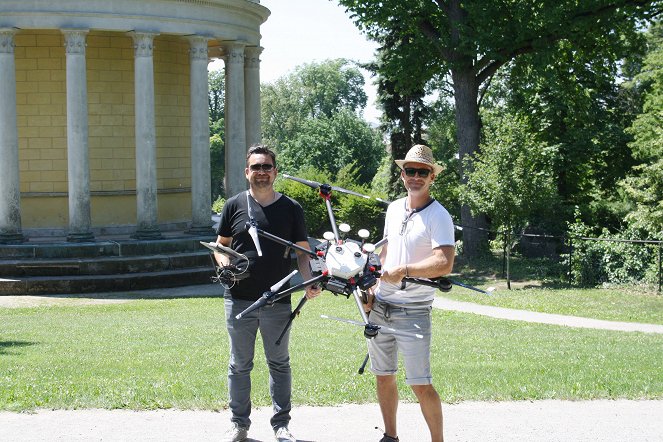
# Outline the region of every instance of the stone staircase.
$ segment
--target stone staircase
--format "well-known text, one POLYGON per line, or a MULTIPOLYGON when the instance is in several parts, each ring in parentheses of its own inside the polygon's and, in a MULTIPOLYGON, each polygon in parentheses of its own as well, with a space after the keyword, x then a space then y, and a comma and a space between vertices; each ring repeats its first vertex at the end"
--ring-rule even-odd
POLYGON ((208 250, 201 245, 198 241, 213 241, 214 237, 183 235, 156 240, 105 239, 84 243, 53 242, 29 243, 0 246, 0 295, 33 295, 86 293, 151 289, 210 283, 214 272, 208 250))

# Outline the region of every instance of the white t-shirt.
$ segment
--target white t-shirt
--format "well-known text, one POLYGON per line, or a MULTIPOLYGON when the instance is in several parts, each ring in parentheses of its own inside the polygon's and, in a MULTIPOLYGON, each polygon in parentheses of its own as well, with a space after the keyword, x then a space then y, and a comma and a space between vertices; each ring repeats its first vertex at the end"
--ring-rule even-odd
MULTIPOLYGON (((431 256, 433 249, 442 246, 454 246, 454 227, 452 219, 447 210, 437 201, 433 201, 427 206, 416 211, 406 211, 406 198, 401 198, 391 203, 387 209, 384 232, 384 236, 388 238, 387 254, 381 267, 388 268, 403 264, 413 264, 431 256)), ((393 304, 431 304, 437 288, 409 283, 402 290, 400 285, 395 285, 381 281, 376 294, 377 300, 393 304)))

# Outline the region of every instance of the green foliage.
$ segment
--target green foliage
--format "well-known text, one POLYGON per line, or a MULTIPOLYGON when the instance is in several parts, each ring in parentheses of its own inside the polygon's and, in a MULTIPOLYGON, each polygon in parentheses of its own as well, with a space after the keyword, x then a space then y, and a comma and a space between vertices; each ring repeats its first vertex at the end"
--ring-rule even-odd
POLYGON ((215 199, 225 194, 224 187, 225 165, 225 145, 223 135, 214 133, 210 138, 210 156, 211 178, 212 182, 211 186, 212 198, 215 199))
POLYGON ((384 147, 379 133, 368 125, 361 117, 361 112, 365 106, 367 98, 363 89, 364 79, 360 71, 347 60, 339 59, 299 66, 293 73, 278 80, 272 84, 263 85, 262 92, 263 139, 278 151, 280 168, 284 172, 294 175, 300 168, 311 167, 329 172, 333 177, 345 166, 359 160, 363 163, 358 177, 359 183, 368 183, 376 173, 381 158, 384 154, 384 147))
POLYGON ((215 200, 212 205, 212 212, 219 214, 220 214, 226 201, 222 196, 218 196, 215 200))
POLYGON ((209 108, 209 117, 211 122, 215 122, 223 119, 225 114, 224 104, 225 96, 225 71, 221 70, 216 71, 210 71, 208 74, 209 108))
POLYGON ((631 174, 620 183, 634 207, 632 211, 627 215, 627 222, 633 227, 647 230, 653 234, 663 231, 663 22, 659 21, 651 30, 649 34, 650 51, 644 61, 644 67, 634 80, 646 86, 645 99, 642 113, 637 117, 629 131, 634 137, 634 141, 630 145, 634 156, 639 163, 633 167, 631 174))
POLYGON ((555 188, 551 170, 551 161, 556 149, 538 143, 527 134, 523 121, 506 119, 494 114, 487 113, 484 118, 485 141, 482 145, 482 150, 468 161, 467 169, 471 170, 466 185, 461 188, 461 199, 476 212, 489 214, 494 228, 515 231, 523 230, 533 219, 551 208, 555 198, 555 188))
POLYGON ((657 246, 638 243, 621 242, 617 240, 652 240, 644 231, 631 228, 613 235, 604 227, 597 236, 596 230, 592 229, 578 220, 569 226, 569 235, 573 241, 572 264, 572 278, 575 284, 585 287, 595 287, 604 284, 614 284, 649 283, 654 284, 657 280, 657 246), (595 238, 599 237, 604 240, 583 240, 579 238, 595 238))
POLYGON ((220 195, 224 195, 225 157, 225 135, 224 112, 225 80, 223 71, 212 71, 208 73, 209 100, 210 141, 211 191, 213 200, 217 199, 220 195))
POLYGON ((303 166, 310 166, 320 170, 327 170, 333 177, 345 166, 361 160, 362 166, 358 175, 358 183, 368 183, 376 173, 380 161, 385 152, 379 133, 372 128, 349 109, 341 109, 330 117, 322 116, 305 120, 291 139, 282 141, 279 153, 280 168, 285 172, 293 173, 303 166))
MULTIPOLYGON (((349 224, 353 230, 352 237, 356 237, 356 231, 363 228, 368 230, 371 234, 370 239, 376 241, 381 238, 384 225, 384 208, 373 201, 339 192, 332 192, 332 205, 337 224, 344 222, 349 224)), ((279 191, 298 201, 303 207, 309 235, 320 238, 325 231, 332 231, 325 203, 316 190, 292 180, 278 178, 274 187, 279 191)), ((331 175, 325 172, 319 172, 310 167, 302 169, 296 174, 297 177, 344 188, 375 197, 379 196, 365 186, 356 185, 356 176, 358 168, 349 165, 340 171, 336 180, 332 179, 331 175)))
MULTIPOLYGON (((449 96, 452 89, 456 116, 456 136, 461 161, 466 155, 478 153, 481 129, 480 106, 484 92, 498 69, 515 59, 531 54, 540 54, 553 62, 560 47, 566 47, 565 56, 578 56, 580 67, 589 60, 596 60, 585 72, 591 75, 600 70, 602 78, 618 64, 613 62, 623 55, 639 28, 641 22, 659 13, 658 1, 614 0, 605 1, 589 0, 574 1, 562 0, 503 2, 488 1, 458 2, 407 0, 382 0, 376 8, 376 2, 369 0, 339 0, 362 31, 382 45, 380 59, 376 67, 379 76, 396 83, 393 90, 402 94, 435 88, 441 96, 449 96), (602 71, 603 60, 610 61, 602 71)), ((594 147, 592 137, 608 136, 598 154, 590 156, 594 162, 613 162, 609 154, 615 152, 604 148, 615 140, 622 142, 619 130, 605 126, 601 132, 586 131, 580 145, 594 147)), ((468 235, 465 246, 469 255, 475 255, 481 248, 481 236, 468 235)), ((562 111, 571 118, 556 118, 561 123, 572 120, 573 106, 566 109, 555 108, 555 94, 551 92, 548 104, 553 113, 562 111)), ((560 79, 567 79, 565 87, 578 81, 579 76, 567 66, 566 73, 560 72, 560 79)), ((575 131, 567 131, 560 125, 549 129, 551 135, 560 130, 562 135, 572 139, 575 131)), ((482 226, 482 216, 462 220, 463 224, 482 226)), ((589 102, 604 94, 594 94, 590 87, 580 91, 590 96, 589 102)), ((561 175, 575 162, 570 161, 557 168, 561 175)), ((577 171, 582 173, 592 173, 592 164, 577 171)), ((608 174, 608 181, 614 184, 617 174, 608 174)), ((623 168, 622 156, 617 156, 616 165, 623 168)), ((468 175, 461 164, 461 175, 464 180, 468 175)), ((565 146, 555 141, 543 144, 565 146)), ((533 61, 530 57, 524 64, 528 65, 533 61)), ((580 189, 575 195, 584 194, 580 189)), ((463 210, 464 217, 470 212, 463 210)), ((608 126, 615 120, 609 119, 608 126)))
MULTIPOLYGON (((274 185, 276 190, 296 200, 302 207, 304 211, 306 225, 310 236, 321 237, 323 232, 330 229, 326 208, 323 200, 319 195, 317 191, 303 184, 287 179, 278 177, 274 185)), ((300 178, 311 180, 323 183, 331 183, 331 178, 329 174, 325 172, 319 172, 311 167, 307 167, 299 170, 296 176, 300 178)), ((336 195, 333 195, 331 204, 336 205, 337 201, 336 195)))
MULTIPOLYGON (((335 215, 338 223, 344 222, 350 225, 353 230, 354 237, 357 239, 356 232, 360 229, 367 229, 370 233, 369 242, 376 242, 382 238, 384 229, 384 217, 386 208, 372 200, 366 199, 351 195, 339 193, 339 208, 335 215)), ((358 163, 354 163, 345 167, 338 173, 335 185, 350 190, 369 196, 385 199, 385 194, 380 194, 366 186, 357 185, 358 180, 356 178, 361 168, 358 163)))

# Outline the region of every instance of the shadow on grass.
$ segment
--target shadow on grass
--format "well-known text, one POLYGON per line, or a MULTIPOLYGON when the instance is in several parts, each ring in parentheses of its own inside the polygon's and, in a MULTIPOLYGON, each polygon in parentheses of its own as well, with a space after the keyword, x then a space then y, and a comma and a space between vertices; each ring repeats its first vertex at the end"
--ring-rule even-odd
POLYGON ((4 341, 0 340, 0 355, 10 354, 14 354, 16 353, 9 351, 17 348, 30 346, 38 344, 34 342, 18 341, 4 341))

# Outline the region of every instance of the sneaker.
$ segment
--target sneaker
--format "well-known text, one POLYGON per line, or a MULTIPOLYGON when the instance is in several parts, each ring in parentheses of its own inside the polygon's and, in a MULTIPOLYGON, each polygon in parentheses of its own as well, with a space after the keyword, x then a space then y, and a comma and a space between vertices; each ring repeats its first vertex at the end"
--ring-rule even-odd
POLYGON ((284 426, 285 427, 279 427, 279 428, 275 430, 275 440, 278 442, 296 442, 296 438, 291 434, 288 428, 284 426))
POLYGON ((378 442, 399 442, 399 438, 390 436, 385 433, 383 433, 383 438, 378 442))
POLYGON ((233 422, 231 427, 224 433, 222 438, 222 442, 241 442, 246 440, 248 433, 248 429, 239 425, 235 422, 233 422))

